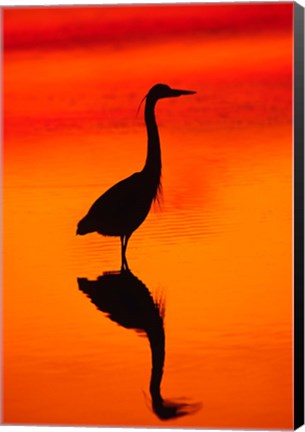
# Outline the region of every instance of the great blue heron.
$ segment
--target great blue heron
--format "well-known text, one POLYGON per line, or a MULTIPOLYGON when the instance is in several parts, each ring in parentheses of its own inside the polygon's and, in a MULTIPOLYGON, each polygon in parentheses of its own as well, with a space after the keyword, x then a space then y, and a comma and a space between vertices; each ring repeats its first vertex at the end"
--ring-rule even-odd
POLYGON ((146 96, 145 113, 145 121, 147 130, 148 142, 146 162, 142 170, 133 174, 127 178, 114 185, 95 201, 84 218, 78 223, 77 234, 82 235, 89 233, 94 232, 107 236, 119 236, 121 240, 121 270, 128 270, 128 265, 126 257, 126 250, 128 241, 133 232, 139 227, 148 215, 152 202, 157 199, 161 185, 161 155, 159 134, 155 116, 155 108, 156 104, 159 99, 194 94, 194 91, 171 89, 168 85, 162 84, 157 84, 151 88, 146 96))

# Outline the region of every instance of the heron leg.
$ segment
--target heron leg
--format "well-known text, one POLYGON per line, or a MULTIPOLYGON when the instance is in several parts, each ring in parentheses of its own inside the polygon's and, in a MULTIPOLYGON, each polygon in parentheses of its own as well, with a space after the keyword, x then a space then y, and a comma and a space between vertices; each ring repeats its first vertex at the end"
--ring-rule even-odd
POLYGON ((124 236, 120 236, 121 244, 121 271, 124 271, 125 269, 125 253, 124 246, 125 240, 125 236, 123 235, 124 236))
POLYGON ((121 271, 129 271, 128 263, 127 262, 126 253, 127 245, 130 235, 125 235, 121 236, 121 243, 122 249, 121 247, 122 258, 122 262, 121 271))

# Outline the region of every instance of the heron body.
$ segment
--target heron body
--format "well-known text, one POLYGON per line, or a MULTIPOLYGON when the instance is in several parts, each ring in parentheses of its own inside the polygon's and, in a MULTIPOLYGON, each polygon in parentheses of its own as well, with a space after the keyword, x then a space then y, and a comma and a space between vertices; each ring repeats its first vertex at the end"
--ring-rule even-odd
POLYGON ((164 84, 158 84, 151 88, 146 96, 145 113, 145 120, 148 140, 146 161, 142 170, 135 173, 114 185, 95 201, 84 218, 78 223, 77 234, 82 235, 94 232, 107 236, 118 236, 121 240, 122 269, 127 270, 128 266, 126 256, 126 250, 128 241, 133 232, 141 225, 148 215, 152 202, 157 198, 161 188, 161 172, 162 168, 161 157, 160 140, 155 115, 155 107, 158 100, 162 98, 173 97, 196 93, 192 91, 180 90, 175 90, 164 84))

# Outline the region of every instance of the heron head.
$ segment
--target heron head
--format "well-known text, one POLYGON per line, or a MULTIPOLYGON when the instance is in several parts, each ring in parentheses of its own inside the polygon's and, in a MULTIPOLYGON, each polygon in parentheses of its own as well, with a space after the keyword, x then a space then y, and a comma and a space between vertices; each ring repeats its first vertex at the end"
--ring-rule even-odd
POLYGON ((194 94, 197 93, 194 91, 175 89, 170 88, 168 85, 164 84, 155 84, 149 91, 146 97, 156 100, 163 98, 176 97, 183 95, 187 95, 194 94))

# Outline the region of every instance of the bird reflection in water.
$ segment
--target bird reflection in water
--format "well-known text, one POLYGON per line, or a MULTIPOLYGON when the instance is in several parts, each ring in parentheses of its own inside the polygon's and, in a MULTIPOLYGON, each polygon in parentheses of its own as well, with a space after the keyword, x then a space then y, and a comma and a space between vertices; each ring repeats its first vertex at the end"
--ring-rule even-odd
POLYGON ((78 285, 80 290, 88 296, 91 301, 98 309, 106 314, 113 321, 126 328, 133 329, 146 335, 149 341, 152 355, 152 366, 150 384, 150 393, 152 401, 152 408, 156 415, 162 420, 167 420, 193 413, 200 409, 200 404, 171 401, 163 399, 161 392, 161 383, 165 358, 165 341, 164 322, 165 306, 163 300, 154 300, 148 288, 135 276, 129 271, 105 273, 96 280, 92 281, 84 278, 78 278, 78 285))

